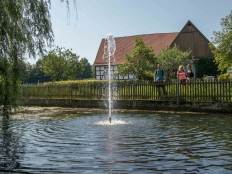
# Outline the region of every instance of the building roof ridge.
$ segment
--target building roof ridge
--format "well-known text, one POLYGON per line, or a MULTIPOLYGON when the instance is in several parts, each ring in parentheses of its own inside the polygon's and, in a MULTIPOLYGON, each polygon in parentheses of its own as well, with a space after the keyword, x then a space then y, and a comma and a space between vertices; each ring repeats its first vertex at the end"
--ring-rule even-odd
MULTIPOLYGON (((158 34, 156 35, 161 34, 175 34, 180 32, 169 32, 167 33, 156 33, 144 34, 140 34, 127 36, 113 37, 116 39, 117 38, 121 38, 132 37, 141 36, 150 35, 154 35, 158 34)), ((103 37, 102 39, 104 39, 103 37)))

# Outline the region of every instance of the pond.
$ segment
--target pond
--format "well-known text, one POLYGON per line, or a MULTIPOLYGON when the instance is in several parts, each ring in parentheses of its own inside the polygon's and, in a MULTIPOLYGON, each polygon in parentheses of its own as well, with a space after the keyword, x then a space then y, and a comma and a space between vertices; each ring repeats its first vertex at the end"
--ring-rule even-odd
POLYGON ((0 171, 8 173, 84 173, 191 173, 232 173, 232 115, 212 114, 180 113, 132 112, 114 112, 112 115, 112 123, 108 122, 107 113, 76 113, 55 115, 48 117, 16 118, 8 120, 1 119, 0 132, 0 171))

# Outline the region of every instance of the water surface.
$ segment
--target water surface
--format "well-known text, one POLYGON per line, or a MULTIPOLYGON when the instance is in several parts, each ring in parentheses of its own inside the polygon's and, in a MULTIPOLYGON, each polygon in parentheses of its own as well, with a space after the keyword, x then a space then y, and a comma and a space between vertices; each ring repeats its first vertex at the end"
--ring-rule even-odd
POLYGON ((231 153, 232 147, 232 119, 231 115, 214 114, 171 114, 149 113, 113 113, 111 125, 107 120, 108 115, 102 114, 90 114, 71 114, 59 115, 51 117, 36 117, 33 119, 19 119, 1 120, 0 131, 0 169, 2 172, 33 173, 232 173, 232 157, 231 153))

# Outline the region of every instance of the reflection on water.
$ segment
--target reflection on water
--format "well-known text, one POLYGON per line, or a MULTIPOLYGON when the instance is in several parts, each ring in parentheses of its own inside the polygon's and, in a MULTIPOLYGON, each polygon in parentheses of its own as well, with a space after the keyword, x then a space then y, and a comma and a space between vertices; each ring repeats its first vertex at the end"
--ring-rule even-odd
POLYGON ((28 120, 24 119, 6 120, 1 119, 0 136, 0 170, 3 171, 37 173, 232 173, 232 157, 231 153, 232 147, 232 120, 231 115, 205 114, 198 115, 188 114, 161 114, 149 113, 143 114, 139 113, 123 114, 115 114, 111 124, 108 122, 107 115, 95 115, 91 114, 83 116, 77 115, 71 115, 63 117, 51 117, 48 119, 37 118, 28 120))
POLYGON ((5 118, 1 119, 0 134, 0 169, 5 170, 16 168, 19 168, 20 166, 20 158, 22 158, 24 153, 24 146, 20 141, 20 140, 22 136, 22 132, 20 126, 17 122, 12 122, 8 119, 10 118, 3 117, 5 118))
POLYGON ((112 119, 110 123, 109 120, 105 120, 92 123, 89 124, 95 125, 108 126, 113 126, 124 125, 131 124, 133 123, 129 121, 125 121, 120 119, 112 119))

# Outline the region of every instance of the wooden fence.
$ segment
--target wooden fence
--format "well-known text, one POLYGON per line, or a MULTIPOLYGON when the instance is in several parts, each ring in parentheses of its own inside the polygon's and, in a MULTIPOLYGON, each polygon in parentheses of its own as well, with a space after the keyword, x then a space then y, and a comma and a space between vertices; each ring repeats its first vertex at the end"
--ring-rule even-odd
MULTIPOLYGON (((174 81, 165 83, 165 88, 167 92, 167 96, 161 94, 159 97, 157 87, 159 84, 149 81, 113 81, 111 84, 111 98, 115 100, 158 100, 179 101, 212 102, 232 102, 232 80, 227 80, 221 81, 216 79, 214 80, 197 80, 189 82, 185 84, 179 83, 179 81, 174 81)), ((96 84, 91 84, 63 86, 29 85, 22 85, 22 94, 23 98, 28 99, 32 98, 39 99, 58 99, 81 100, 104 100, 108 99, 108 83, 102 83, 100 82, 96 84)))

